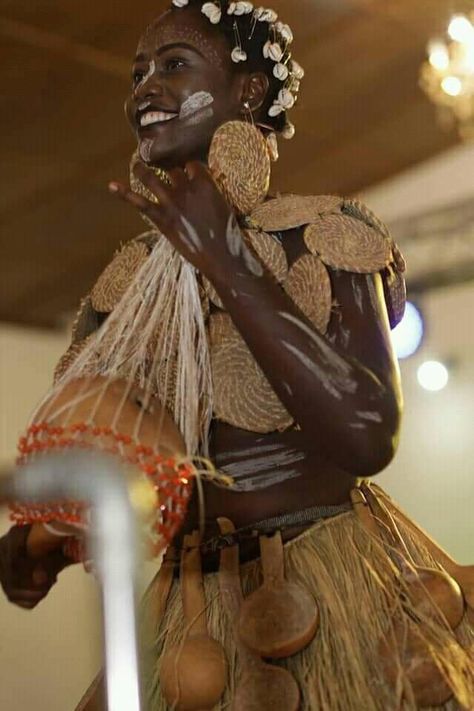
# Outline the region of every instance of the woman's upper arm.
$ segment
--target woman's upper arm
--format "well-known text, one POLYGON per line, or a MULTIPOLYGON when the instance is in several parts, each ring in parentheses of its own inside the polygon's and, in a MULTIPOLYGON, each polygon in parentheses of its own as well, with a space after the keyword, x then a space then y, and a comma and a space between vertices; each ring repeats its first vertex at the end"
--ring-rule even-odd
POLYGON ((384 294, 382 278, 380 274, 359 274, 336 270, 331 270, 331 277, 334 307, 327 333, 328 338, 363 366, 373 373, 386 389, 388 397, 392 397, 400 410, 401 409, 402 397, 399 368, 390 337, 390 328, 384 294))

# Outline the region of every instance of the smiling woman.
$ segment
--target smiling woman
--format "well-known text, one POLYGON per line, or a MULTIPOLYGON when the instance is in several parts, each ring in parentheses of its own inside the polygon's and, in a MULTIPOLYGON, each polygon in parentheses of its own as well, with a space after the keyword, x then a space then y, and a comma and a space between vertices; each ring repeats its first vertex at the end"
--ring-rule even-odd
MULTIPOLYGON (((439 706, 452 710, 474 704, 473 635, 459 584, 443 571, 426 538, 383 494, 359 478, 375 475, 391 461, 397 446, 402 400, 398 370, 388 331, 402 318, 405 300, 404 261, 386 228, 362 203, 333 196, 268 195, 271 161, 278 159, 278 134, 290 139, 295 131, 288 119, 304 72, 291 55, 292 31, 272 10, 246 2, 174 0, 171 8, 147 28, 138 45, 126 111, 137 141, 129 185, 110 182, 110 191, 142 214, 150 230, 122 247, 81 305, 71 347, 57 367, 55 386, 42 404, 21 446, 24 459, 48 448, 75 445, 111 448, 154 480, 159 498, 155 528, 166 557, 142 604, 147 706, 151 711, 205 709, 354 711, 439 706), (198 484, 187 501, 197 473, 188 460, 184 476, 176 457, 211 459, 219 475, 198 484)), ((18 555, 40 558, 60 549, 69 556, 81 535, 71 524, 85 524, 80 510, 64 519, 65 506, 52 505, 40 515, 24 506, 15 508, 16 521, 33 526, 26 537, 12 529, 18 555)), ((3 566, 2 583, 13 601, 37 604, 54 580, 33 597, 18 595, 34 585, 31 579, 11 582, 16 560, 13 554, 3 566)), ((80 709, 102 708, 97 696, 89 694, 80 709)))

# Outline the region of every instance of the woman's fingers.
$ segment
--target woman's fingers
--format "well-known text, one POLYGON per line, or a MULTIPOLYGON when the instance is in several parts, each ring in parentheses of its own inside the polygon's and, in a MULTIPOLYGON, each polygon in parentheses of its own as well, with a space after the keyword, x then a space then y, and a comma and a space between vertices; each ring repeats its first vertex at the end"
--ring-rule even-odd
POLYGON ((166 212, 160 205, 153 203, 142 196, 134 192, 129 188, 118 182, 111 182, 109 185, 109 191, 130 204, 148 217, 164 235, 170 227, 166 212))
MULTIPOLYGON (((158 199, 161 203, 166 204, 169 202, 169 189, 155 174, 152 170, 148 168, 141 162, 136 162, 133 168, 133 172, 136 178, 140 180, 158 199)), ((176 182, 177 179, 177 171, 173 169, 172 173, 176 182)))
POLYGON ((110 182, 108 187, 110 192, 117 195, 122 199, 128 202, 135 207, 143 212, 147 212, 152 203, 142 196, 134 192, 129 188, 118 182, 110 182))

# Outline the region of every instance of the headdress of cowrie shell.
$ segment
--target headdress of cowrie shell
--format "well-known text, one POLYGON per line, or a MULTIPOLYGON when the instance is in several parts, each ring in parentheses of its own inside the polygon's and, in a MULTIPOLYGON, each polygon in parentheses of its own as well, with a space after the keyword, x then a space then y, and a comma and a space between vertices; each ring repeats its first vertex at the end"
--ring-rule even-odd
MULTIPOLYGON (((252 2, 239 0, 227 3, 226 15, 237 18, 246 15, 252 15, 250 34, 248 40, 252 37, 256 24, 266 22, 269 26, 269 38, 263 47, 263 54, 264 58, 274 62, 273 74, 283 85, 282 89, 268 111, 268 115, 273 118, 291 109, 295 103, 300 86, 300 82, 304 75, 304 70, 292 57, 288 49, 294 38, 290 26, 277 19, 278 15, 274 10, 260 6, 255 8, 252 2)), ((224 10, 222 0, 215 0, 208 2, 204 2, 201 8, 202 12, 214 26, 221 22, 224 10)), ((231 52, 231 59, 236 64, 247 61, 248 57, 240 38, 238 24, 234 21, 234 32, 236 39, 236 43, 231 52)), ((295 127, 288 120, 280 132, 283 138, 290 139, 295 135, 295 127)), ((189 0, 171 0, 176 7, 184 7, 189 4, 189 0)), ((275 141, 272 136, 270 146, 273 157, 276 153, 275 146, 275 141)))
POLYGON ((222 12, 220 7, 221 6, 213 2, 207 2, 202 5, 201 11, 204 15, 208 17, 208 18, 212 24, 218 24, 220 21, 222 16, 222 12))

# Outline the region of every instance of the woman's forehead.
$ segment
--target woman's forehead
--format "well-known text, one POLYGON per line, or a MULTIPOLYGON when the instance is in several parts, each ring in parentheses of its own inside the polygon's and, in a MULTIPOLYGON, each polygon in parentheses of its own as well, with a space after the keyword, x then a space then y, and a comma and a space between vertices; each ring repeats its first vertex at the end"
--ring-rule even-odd
POLYGON ((162 47, 169 44, 186 43, 202 54, 212 63, 222 67, 230 52, 224 37, 220 37, 216 32, 209 32, 205 19, 194 13, 187 12, 167 11, 148 26, 140 39, 137 50, 137 55, 151 56, 162 47))

